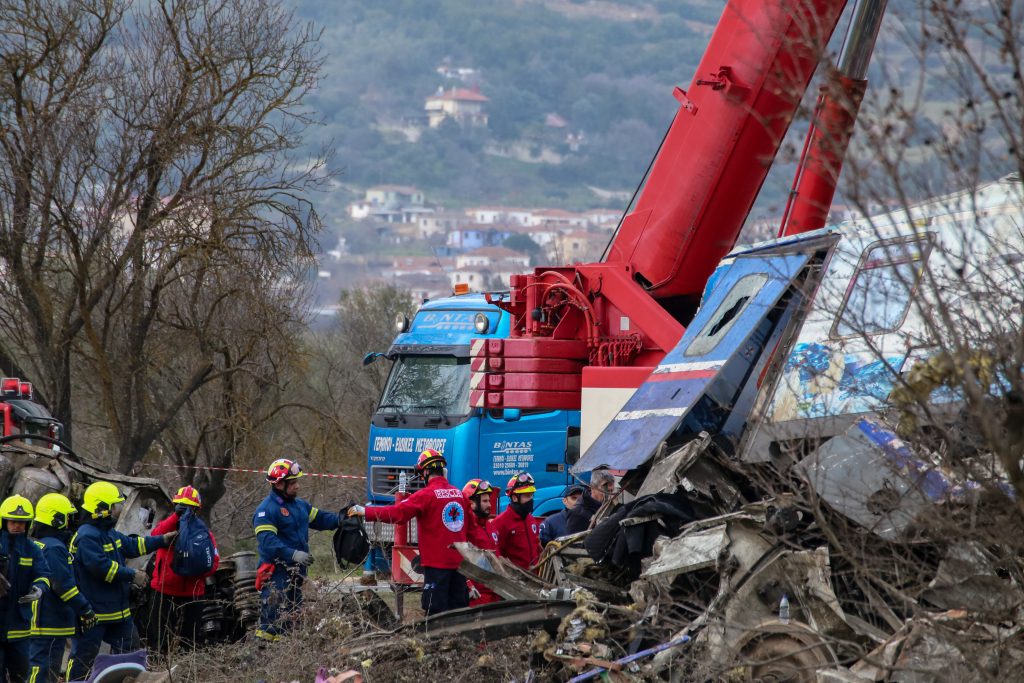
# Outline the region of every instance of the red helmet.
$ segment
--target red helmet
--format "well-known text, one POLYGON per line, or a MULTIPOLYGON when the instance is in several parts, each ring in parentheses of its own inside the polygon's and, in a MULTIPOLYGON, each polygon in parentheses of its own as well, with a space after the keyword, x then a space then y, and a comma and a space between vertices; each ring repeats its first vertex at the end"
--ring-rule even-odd
POLYGON ((179 488, 172 500, 173 505, 184 504, 199 508, 202 504, 199 492, 193 486, 186 486, 179 488))
POLYGON ((520 472, 509 480, 506 486, 505 491, 506 495, 526 493, 532 493, 536 491, 535 482, 534 478, 527 472, 520 472))
POLYGON ((268 482, 275 484, 281 481, 293 479, 300 477, 304 475, 298 462, 285 458, 281 458, 274 461, 268 468, 266 478, 268 482))
POLYGON ((469 480, 462 489, 462 494, 467 500, 479 495, 489 494, 495 489, 485 480, 477 478, 469 480))
POLYGON ((441 469, 445 467, 447 463, 443 455, 439 452, 433 449, 426 449, 420 453, 415 468, 416 473, 422 475, 427 469, 441 469))

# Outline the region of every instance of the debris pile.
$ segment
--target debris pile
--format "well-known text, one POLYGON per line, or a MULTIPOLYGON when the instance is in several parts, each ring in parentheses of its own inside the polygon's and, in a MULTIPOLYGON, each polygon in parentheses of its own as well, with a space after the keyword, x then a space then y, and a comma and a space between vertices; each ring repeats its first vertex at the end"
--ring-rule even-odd
MULTIPOLYGON (((584 680, 598 674, 657 680, 925 681, 1002 679, 1024 664, 1024 641, 1020 630, 1024 577, 1016 550, 986 543, 985 524, 1013 524, 1014 515, 986 518, 986 509, 1014 510, 1002 486, 984 486, 936 466, 876 420, 861 420, 840 436, 827 441, 787 469, 740 469, 704 433, 669 454, 661 453, 646 470, 629 472, 622 484, 635 494, 631 501, 602 509, 589 531, 548 544, 534 576, 471 546, 462 547, 464 572, 519 605, 559 605, 567 612, 553 629, 542 612, 522 612, 519 628, 547 629, 533 640, 535 658, 555 680, 584 680), (957 521, 958 534, 948 535, 950 521, 957 521)), ((475 611, 479 632, 487 631, 493 616, 482 608, 475 611)), ((1020 536, 1022 529, 1002 529, 1020 536)))

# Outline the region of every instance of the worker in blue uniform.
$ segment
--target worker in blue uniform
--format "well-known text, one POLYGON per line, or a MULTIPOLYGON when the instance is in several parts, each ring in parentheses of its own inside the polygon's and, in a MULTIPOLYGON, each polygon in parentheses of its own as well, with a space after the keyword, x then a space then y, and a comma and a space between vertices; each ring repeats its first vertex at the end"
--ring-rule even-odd
POLYGON ((68 666, 67 680, 85 679, 103 642, 108 642, 114 655, 140 648, 140 641, 129 607, 131 584, 145 590, 151 580, 144 571, 127 567, 126 558, 136 558, 172 544, 178 532, 174 531, 158 536, 127 536, 114 529, 124 498, 114 484, 102 480, 91 484, 83 494, 82 508, 88 514, 71 540, 70 546, 77 585, 96 612, 97 625, 82 632, 74 642, 68 666))
POLYGON ((75 580, 71 554, 68 547, 76 520, 78 510, 67 497, 59 493, 47 493, 39 499, 35 507, 35 519, 31 528, 32 535, 41 546, 50 574, 50 588, 33 608, 32 617, 31 669, 28 683, 58 683, 63 672, 61 666, 68 638, 74 637, 79 623, 85 632, 97 624, 96 614, 89 602, 80 591, 75 580))
POLYGON ((257 538, 260 563, 257 574, 257 585, 261 598, 260 624, 255 634, 257 638, 267 641, 274 641, 291 626, 290 616, 302 602, 302 587, 308 568, 315 560, 309 551, 309 529, 332 530, 339 527, 339 515, 319 510, 307 501, 297 498, 298 479, 304 475, 298 462, 283 458, 274 461, 268 469, 266 478, 271 485, 271 492, 259 505, 253 516, 253 525, 257 538))
POLYGON ((12 495, 0 503, 0 518, 4 527, 0 531, 0 574, 5 578, 0 583, 0 612, 3 616, 2 643, 0 650, 0 680, 8 679, 13 683, 23 683, 28 680, 30 665, 31 616, 39 600, 49 588, 49 573, 41 548, 28 537, 27 531, 34 514, 32 503, 21 495, 12 495))

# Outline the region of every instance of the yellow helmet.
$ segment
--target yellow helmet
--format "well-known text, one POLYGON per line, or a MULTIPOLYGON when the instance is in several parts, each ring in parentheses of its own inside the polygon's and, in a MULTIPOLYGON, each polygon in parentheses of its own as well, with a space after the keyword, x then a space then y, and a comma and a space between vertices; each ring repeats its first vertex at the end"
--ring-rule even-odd
POLYGON ((110 509, 117 503, 123 502, 125 498, 114 484, 104 481, 97 481, 87 487, 83 495, 82 508, 88 512, 95 518, 106 517, 110 515, 110 509))
POLYGON ((40 524, 44 524, 57 529, 66 529, 72 516, 77 513, 77 509, 66 496, 59 493, 47 493, 38 500, 35 511, 35 521, 40 524))
POLYGON ((30 521, 34 518, 33 509, 33 505, 29 499, 20 495, 12 495, 5 499, 0 505, 0 519, 4 519, 24 521, 30 521))

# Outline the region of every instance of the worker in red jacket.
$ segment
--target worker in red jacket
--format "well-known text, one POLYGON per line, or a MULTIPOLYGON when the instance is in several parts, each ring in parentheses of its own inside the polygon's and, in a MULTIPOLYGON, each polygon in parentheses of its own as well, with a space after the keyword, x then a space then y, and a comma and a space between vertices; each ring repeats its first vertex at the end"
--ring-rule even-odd
MULTIPOLYGON (((216 541, 209 532, 215 548, 212 569, 200 576, 180 576, 173 571, 174 547, 160 549, 156 551, 150 586, 153 590, 146 627, 147 639, 152 645, 164 652, 173 637, 181 638, 189 644, 196 642, 204 605, 203 599, 206 591, 205 579, 216 571, 219 565, 219 554, 216 550, 216 541)), ((178 530, 180 518, 189 511, 197 514, 202 505, 200 493, 193 486, 185 486, 180 488, 172 499, 175 511, 156 525, 151 533, 155 536, 178 530)))
POLYGON ((468 606, 468 590, 466 580, 457 570, 462 560, 460 553, 451 547, 453 543, 467 541, 467 508, 461 491, 450 484, 444 476, 446 461, 440 452, 429 448, 420 454, 415 467, 415 473, 423 478, 425 486, 396 505, 364 507, 357 505, 351 507, 347 514, 364 516, 369 521, 381 521, 392 524, 406 522, 416 517, 421 567, 424 575, 424 586, 421 602, 427 616, 468 606))
MULTIPOLYGON (((497 535, 491 528, 492 520, 492 504, 497 490, 486 481, 476 478, 466 483, 462 490, 463 496, 469 505, 470 513, 467 517, 467 537, 470 543, 483 550, 497 550, 497 535)), ((467 579, 469 591, 469 606, 475 606, 498 601, 502 598, 480 582, 467 579)))
POLYGON ((535 565, 540 556, 541 549, 538 532, 539 522, 532 514, 536 489, 534 478, 527 472, 521 472, 509 480, 505 492, 510 501, 509 506, 493 521, 492 529, 497 535, 497 554, 506 558, 518 567, 528 570, 535 565))

